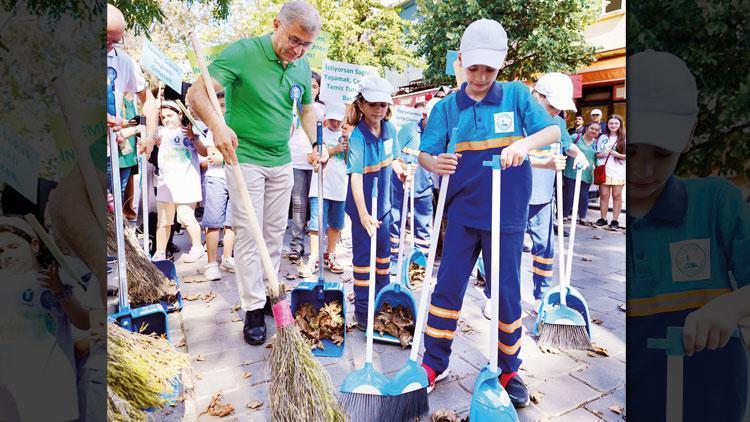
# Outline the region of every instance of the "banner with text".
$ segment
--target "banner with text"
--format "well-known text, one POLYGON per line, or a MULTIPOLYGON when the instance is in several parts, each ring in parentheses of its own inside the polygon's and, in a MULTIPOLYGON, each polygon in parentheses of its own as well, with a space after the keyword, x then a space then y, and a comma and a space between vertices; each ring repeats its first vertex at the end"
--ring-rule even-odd
POLYGON ((311 69, 321 73, 323 67, 323 63, 326 59, 330 43, 330 35, 322 30, 317 36, 312 46, 305 56, 308 60, 311 69))
MULTIPOLYGON (((204 47, 201 52, 203 56, 204 61, 207 66, 217 58, 222 51, 228 47, 232 43, 226 43, 214 46, 208 47, 204 47)), ((191 48, 187 50, 187 56, 193 75, 199 75, 200 71, 197 59, 194 50, 191 48)))
POLYGON ((398 130, 404 125, 408 123, 412 123, 417 122, 422 119, 422 111, 416 109, 411 107, 401 105, 397 105, 393 107, 393 117, 392 121, 398 130))
POLYGON ((320 98, 324 102, 330 101, 343 103, 347 104, 351 103, 356 95, 358 86, 362 78, 368 75, 378 76, 377 70, 374 67, 357 65, 337 61, 325 60, 321 77, 320 98))
POLYGON ((183 70, 180 65, 171 60, 159 50, 148 40, 144 40, 140 63, 142 67, 177 92, 182 92, 183 70))
POLYGON ((20 135, 12 128, 0 123, 0 180, 6 182, 30 201, 35 204, 37 203, 37 195, 38 177, 40 166, 40 161, 39 154, 30 145, 30 143, 22 139, 20 135))

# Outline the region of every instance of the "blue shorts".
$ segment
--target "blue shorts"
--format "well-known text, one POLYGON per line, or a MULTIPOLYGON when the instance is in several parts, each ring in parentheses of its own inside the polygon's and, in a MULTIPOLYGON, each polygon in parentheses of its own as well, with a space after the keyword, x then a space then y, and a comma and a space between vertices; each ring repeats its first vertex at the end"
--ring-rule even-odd
MULTIPOLYGON (((343 230, 345 219, 345 201, 337 201, 325 199, 323 201, 323 224, 325 228, 329 226, 337 230, 343 230)), ((318 197, 310 197, 310 217, 309 230, 314 231, 318 231, 318 210, 317 212, 318 201, 318 197)))
POLYGON ((230 203, 226 179, 218 177, 206 177, 206 186, 205 193, 204 212, 201 225, 206 228, 222 228, 226 226, 232 227, 232 220, 230 210, 230 203))

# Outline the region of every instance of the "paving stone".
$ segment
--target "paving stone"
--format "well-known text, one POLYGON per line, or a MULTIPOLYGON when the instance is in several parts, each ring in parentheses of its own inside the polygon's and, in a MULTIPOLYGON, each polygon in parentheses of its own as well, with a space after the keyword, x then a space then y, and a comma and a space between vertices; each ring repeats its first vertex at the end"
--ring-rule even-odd
POLYGON ((572 372, 571 376, 580 380, 601 392, 607 392, 625 384, 625 364, 611 357, 608 358, 598 359, 595 364, 590 365, 586 368, 580 371, 572 372))
POLYGON ((246 365, 242 365, 233 367, 233 371, 239 386, 242 388, 259 384, 270 382, 271 379, 270 374, 270 368, 267 367, 267 361, 262 361, 246 365), (244 378, 244 374, 249 372, 252 375, 248 378, 244 378))
POLYGON ((531 404, 525 408, 517 409, 518 419, 519 417, 519 422, 537 422, 544 421, 548 417, 535 404, 531 404))
POLYGON ((458 382, 442 382, 436 385, 435 389, 428 395, 431 412, 441 409, 450 409, 458 413, 469 409, 471 400, 471 395, 464 390, 458 382))
POLYGON ((600 422, 602 419, 597 416, 584 408, 579 408, 558 417, 552 418, 549 420, 556 421, 594 422, 600 422))
MULTIPOLYGON (((605 420, 612 422, 623 421, 626 417, 615 413, 608 409, 613 406, 620 406, 625 408, 626 404, 626 392, 625 387, 622 387, 603 397, 585 404, 585 408, 605 420)), ((627 410, 623 413, 627 414, 627 410)))
MULTIPOLYGON (((270 420, 270 414, 267 414, 269 405, 268 400, 268 391, 270 384, 264 383, 248 388, 237 388, 233 390, 222 390, 223 400, 226 403, 230 403, 235 409, 235 414, 229 417, 235 417, 238 421, 253 420, 257 420, 257 415, 269 416, 266 420, 270 420), (256 400, 263 401, 263 406, 257 410, 251 410, 247 408, 247 403, 256 400)), ((199 413, 205 410, 210 402, 211 396, 197 400, 197 408, 199 413)), ((227 418, 219 418, 206 415, 199 418, 200 421, 205 421, 218 420, 225 421, 227 418)))
POLYGON ((213 372, 201 374, 202 379, 194 379, 195 385, 195 396, 199 401, 204 398, 209 397, 217 391, 229 391, 238 387, 237 380, 233 373, 232 369, 228 368, 213 372))
POLYGON ((598 398, 602 394, 569 375, 565 374, 538 384, 529 392, 538 391, 545 394, 537 405, 545 414, 552 416, 560 415, 576 408, 582 403, 598 398))
POLYGON ((618 307, 622 302, 621 300, 617 300, 612 298, 608 296, 600 296, 591 298, 584 296, 587 302, 588 306, 591 311, 596 311, 606 313, 610 312, 614 310, 618 310, 619 311, 618 307))

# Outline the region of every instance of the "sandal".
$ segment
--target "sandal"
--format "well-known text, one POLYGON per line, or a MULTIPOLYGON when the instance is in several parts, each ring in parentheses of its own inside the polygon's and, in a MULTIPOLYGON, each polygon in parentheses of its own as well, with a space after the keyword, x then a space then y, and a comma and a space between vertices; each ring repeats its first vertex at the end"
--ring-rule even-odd
POLYGON ((300 260, 301 256, 301 255, 300 251, 294 250, 292 250, 288 253, 287 258, 291 261, 296 262, 300 260))

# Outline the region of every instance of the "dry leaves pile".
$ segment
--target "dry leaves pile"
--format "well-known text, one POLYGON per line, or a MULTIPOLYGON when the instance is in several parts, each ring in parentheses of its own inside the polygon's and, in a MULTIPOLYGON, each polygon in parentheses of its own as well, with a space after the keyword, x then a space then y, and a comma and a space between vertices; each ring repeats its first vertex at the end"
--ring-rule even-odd
POLYGON ((234 408, 231 404, 227 403, 222 403, 223 396, 221 392, 218 392, 213 395, 209 405, 199 416, 206 414, 210 414, 212 416, 224 417, 230 415, 234 412, 234 408))
POLYGON ((399 339, 402 348, 406 348, 410 343, 413 337, 415 322, 411 310, 402 306, 393 307, 388 303, 384 303, 376 316, 373 329, 382 335, 386 333, 399 339))
POLYGON ((327 339, 337 345, 341 345, 344 340, 344 318, 342 314, 342 305, 338 300, 325 304, 317 313, 311 303, 304 303, 299 307, 295 313, 295 321, 301 332, 313 349, 318 348, 324 350, 323 340, 327 339))
POLYGON ((591 348, 588 352, 588 356, 595 357, 597 354, 605 357, 609 357, 610 356, 608 351, 605 347, 592 342, 591 344, 591 348))
POLYGON ((413 290, 414 289, 419 289, 422 285, 424 281, 425 275, 425 267, 419 265, 413 262, 409 264, 408 273, 409 279, 413 290))

